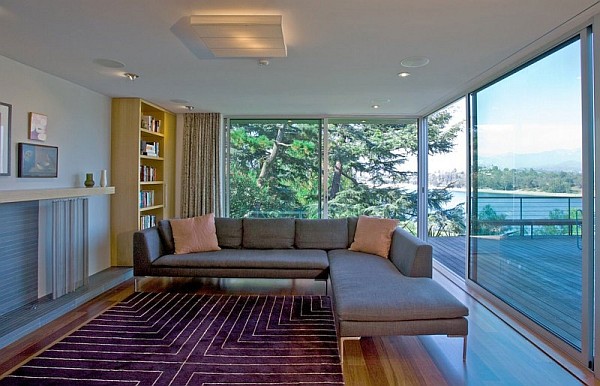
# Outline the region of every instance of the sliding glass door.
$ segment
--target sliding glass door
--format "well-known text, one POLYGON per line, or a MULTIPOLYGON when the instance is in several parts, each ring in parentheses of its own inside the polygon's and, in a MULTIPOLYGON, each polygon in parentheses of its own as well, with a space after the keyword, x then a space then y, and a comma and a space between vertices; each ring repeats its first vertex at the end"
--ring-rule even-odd
POLYGON ((593 164, 585 154, 583 136, 592 129, 583 123, 590 100, 582 100, 582 79, 587 77, 581 62, 582 52, 586 47, 587 33, 578 36, 499 80, 471 94, 472 126, 469 261, 468 278, 579 352, 589 349, 590 294, 587 288, 589 274, 583 268, 591 260, 591 251, 583 247, 593 234, 585 234, 584 219, 593 215, 586 204, 585 182, 592 179, 593 164))
POLYGON ((443 265, 460 278, 465 279, 466 237, 466 203, 467 199, 466 188, 466 156, 467 152, 466 113, 466 97, 457 101, 432 114, 427 117, 428 150, 427 229, 427 241, 433 245, 433 258, 443 265))

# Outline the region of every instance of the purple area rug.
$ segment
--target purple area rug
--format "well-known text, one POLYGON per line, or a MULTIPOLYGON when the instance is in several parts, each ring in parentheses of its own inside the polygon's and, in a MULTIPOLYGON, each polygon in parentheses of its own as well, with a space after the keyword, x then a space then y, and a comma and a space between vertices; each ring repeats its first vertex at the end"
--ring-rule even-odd
POLYGON ((329 296, 235 296, 164 293, 135 293, 60 341, 0 381, 0 385, 25 384, 64 385, 281 385, 344 385, 337 345, 335 326, 329 296))

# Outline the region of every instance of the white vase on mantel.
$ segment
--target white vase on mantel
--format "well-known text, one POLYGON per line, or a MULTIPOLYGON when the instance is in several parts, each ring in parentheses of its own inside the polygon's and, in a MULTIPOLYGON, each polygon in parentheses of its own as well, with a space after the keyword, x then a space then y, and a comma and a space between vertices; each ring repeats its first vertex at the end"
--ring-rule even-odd
POLYGON ((101 187, 105 187, 108 185, 107 180, 107 170, 101 170, 100 181, 100 185, 101 187))

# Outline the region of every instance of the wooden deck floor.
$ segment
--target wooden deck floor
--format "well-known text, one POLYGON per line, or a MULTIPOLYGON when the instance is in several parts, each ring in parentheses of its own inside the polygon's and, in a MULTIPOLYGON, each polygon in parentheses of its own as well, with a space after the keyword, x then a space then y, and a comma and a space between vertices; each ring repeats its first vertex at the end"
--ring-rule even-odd
MULTIPOLYGON (((582 297, 582 257, 575 236, 509 237, 501 239, 490 239, 480 238, 471 240, 478 245, 471 266, 471 279, 513 307, 576 347, 581 347, 582 297)), ((434 258, 461 277, 465 277, 465 237, 446 237, 444 238, 432 238, 428 240, 434 247, 434 258)))

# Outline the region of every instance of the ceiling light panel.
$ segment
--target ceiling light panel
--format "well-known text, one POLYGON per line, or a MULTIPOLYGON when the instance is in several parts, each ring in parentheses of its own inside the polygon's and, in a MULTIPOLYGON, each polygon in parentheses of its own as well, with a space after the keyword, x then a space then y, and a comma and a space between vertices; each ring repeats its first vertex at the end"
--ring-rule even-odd
POLYGON ((201 40, 212 52, 217 57, 287 57, 287 51, 284 40, 281 23, 282 19, 281 15, 195 15, 190 17, 190 25, 201 40))

